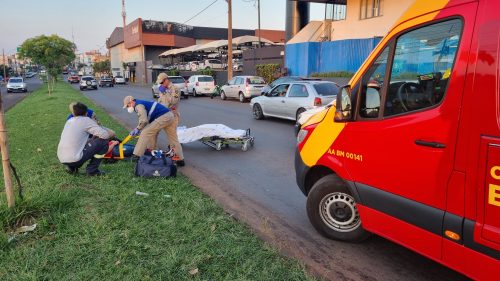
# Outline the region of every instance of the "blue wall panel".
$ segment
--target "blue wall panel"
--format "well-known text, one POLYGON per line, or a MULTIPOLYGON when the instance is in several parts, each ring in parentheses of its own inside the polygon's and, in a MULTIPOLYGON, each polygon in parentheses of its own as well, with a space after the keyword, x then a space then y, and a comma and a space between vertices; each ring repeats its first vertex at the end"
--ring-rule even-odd
POLYGON ((321 47, 321 43, 315 42, 306 42, 304 43, 299 43, 286 45, 285 50, 285 64, 288 69, 289 75, 298 76, 308 76, 310 73, 317 72, 318 68, 319 60, 319 55, 321 47))
POLYGON ((316 73, 343 71, 356 72, 366 58, 382 38, 371 38, 369 39, 353 39, 324 42, 310 42, 291 44, 286 44, 285 51, 286 60, 285 64, 289 71, 289 75, 306 76, 316 73))

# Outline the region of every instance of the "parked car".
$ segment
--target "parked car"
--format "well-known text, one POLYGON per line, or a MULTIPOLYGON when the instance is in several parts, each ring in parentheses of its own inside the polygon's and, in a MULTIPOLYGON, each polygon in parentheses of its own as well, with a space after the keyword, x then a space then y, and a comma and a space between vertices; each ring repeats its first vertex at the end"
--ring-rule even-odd
POLYGON ((277 85, 288 82, 295 81, 321 81, 321 79, 319 78, 302 77, 296 76, 284 76, 275 80, 268 85, 262 89, 262 94, 268 93, 269 91, 277 85))
MULTIPOLYGON (((187 83, 185 79, 183 77, 179 76, 169 76, 169 79, 174 86, 178 89, 181 95, 181 99, 182 98, 188 99, 187 90, 187 83)), ((155 99, 159 97, 159 85, 155 83, 152 87, 152 91, 153 97, 155 99)))
POLYGON ((234 76, 227 84, 223 85, 221 91, 220 96, 222 100, 229 98, 238 98, 240 102, 244 102, 248 99, 261 95, 261 90, 266 84, 265 80, 261 77, 257 76, 234 76))
POLYGON ((6 88, 7 88, 7 93, 14 92, 28 92, 27 85, 22 77, 13 77, 8 80, 6 88))
POLYGON ((72 84, 75 83, 79 83, 80 81, 80 77, 77 75, 72 75, 70 76, 69 76, 67 80, 68 80, 68 82, 72 84))
POLYGON ((217 59, 205 59, 205 60, 199 63, 199 69, 224 69, 226 68, 226 64, 222 63, 222 61, 217 59))
POLYGON ((126 81, 124 77, 119 75, 118 75, 114 77, 115 83, 116 84, 126 84, 126 81))
POLYGON ((80 86, 80 90, 88 89, 92 89, 97 90, 98 86, 98 84, 94 77, 90 76, 83 76, 81 77, 80 86))
POLYGON ((186 63, 184 67, 185 67, 185 70, 190 71, 197 71, 199 68, 199 62, 197 61, 193 61, 186 63))
POLYGON ((204 75, 194 75, 189 78, 189 79, 187 83, 187 90, 188 94, 192 94, 194 97, 198 95, 204 94, 205 95, 212 94, 215 90, 215 82, 212 76, 204 75))
POLYGON ((340 87, 336 83, 327 81, 295 81, 287 83, 283 83, 276 86, 269 92, 261 96, 252 99, 250 103, 254 119, 262 119, 268 116, 292 120, 297 121, 304 111, 325 105, 331 102, 335 99, 340 87))
POLYGON ((241 60, 235 60, 233 63, 233 70, 236 71, 242 71, 243 69, 243 61, 241 60))
POLYGON ((99 81, 99 87, 114 87, 113 79, 110 77, 106 76, 102 76, 99 81))

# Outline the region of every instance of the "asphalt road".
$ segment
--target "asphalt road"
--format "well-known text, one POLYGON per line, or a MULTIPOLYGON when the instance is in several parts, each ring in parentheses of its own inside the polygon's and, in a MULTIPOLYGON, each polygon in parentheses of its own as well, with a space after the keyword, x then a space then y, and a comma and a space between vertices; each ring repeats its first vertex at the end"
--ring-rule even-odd
MULTIPOLYGON (((293 122, 275 119, 253 120, 248 103, 242 104, 236 101, 223 101, 218 98, 212 99, 205 97, 190 98, 180 103, 181 120, 180 124, 189 127, 205 124, 221 123, 235 129, 251 129, 251 133, 255 138, 255 146, 244 153, 237 145, 219 152, 198 142, 183 145, 187 165, 179 170, 191 179, 193 183, 223 206, 227 212, 244 221, 263 239, 285 254, 300 259, 313 273, 326 279, 337 280, 467 280, 463 276, 407 249, 384 239, 376 236, 361 244, 352 244, 329 240, 319 235, 309 223, 305 209, 306 198, 299 190, 296 184, 293 160, 295 145, 293 122)), ((122 107, 123 97, 130 95, 142 99, 151 99, 151 89, 147 87, 117 86, 84 93, 127 127, 132 128, 137 125, 137 118, 135 114, 128 114, 122 107)), ((163 132, 159 144, 166 142, 163 132)))
POLYGON ((9 109, 20 101, 30 93, 36 90, 43 85, 41 81, 35 75, 35 77, 24 79, 27 84, 28 89, 28 93, 7 93, 6 85, 4 85, 0 83, 0 91, 2 95, 2 99, 3 107, 4 111, 10 110, 9 109))

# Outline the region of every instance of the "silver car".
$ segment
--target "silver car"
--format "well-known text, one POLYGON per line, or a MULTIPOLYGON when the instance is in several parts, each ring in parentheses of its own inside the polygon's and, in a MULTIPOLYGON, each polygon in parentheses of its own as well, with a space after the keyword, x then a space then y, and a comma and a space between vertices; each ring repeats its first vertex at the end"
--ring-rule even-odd
MULTIPOLYGON (((181 99, 182 98, 188 99, 187 90, 187 83, 183 77, 181 76, 169 76, 168 78, 171 82, 179 91, 181 95, 181 99)), ((152 86, 152 90, 153 98, 155 98, 155 99, 159 97, 159 84, 155 84, 152 86)))
POLYGON ((13 92, 27 92, 27 85, 24 81, 22 77, 13 77, 8 80, 6 88, 8 93, 13 92))
POLYGON ((262 119, 266 117, 274 117, 292 120, 296 121, 304 111, 325 105, 331 102, 335 99, 340 87, 336 83, 327 81, 294 81, 292 82, 279 84, 266 94, 252 99, 250 103, 254 119, 262 119))
POLYGON ((236 76, 221 87, 220 97, 224 100, 228 98, 238 98, 240 102, 244 102, 248 99, 261 95, 261 90, 267 85, 265 81, 262 77, 256 76, 236 76))

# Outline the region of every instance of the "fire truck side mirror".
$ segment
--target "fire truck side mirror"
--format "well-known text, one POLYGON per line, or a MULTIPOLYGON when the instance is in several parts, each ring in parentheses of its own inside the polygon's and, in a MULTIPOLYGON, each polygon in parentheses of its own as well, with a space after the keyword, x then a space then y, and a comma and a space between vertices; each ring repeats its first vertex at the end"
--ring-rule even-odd
POLYGON ((350 87, 351 86, 347 85, 342 87, 337 95, 336 102, 336 110, 334 120, 337 122, 344 122, 349 121, 351 120, 352 112, 350 87))

